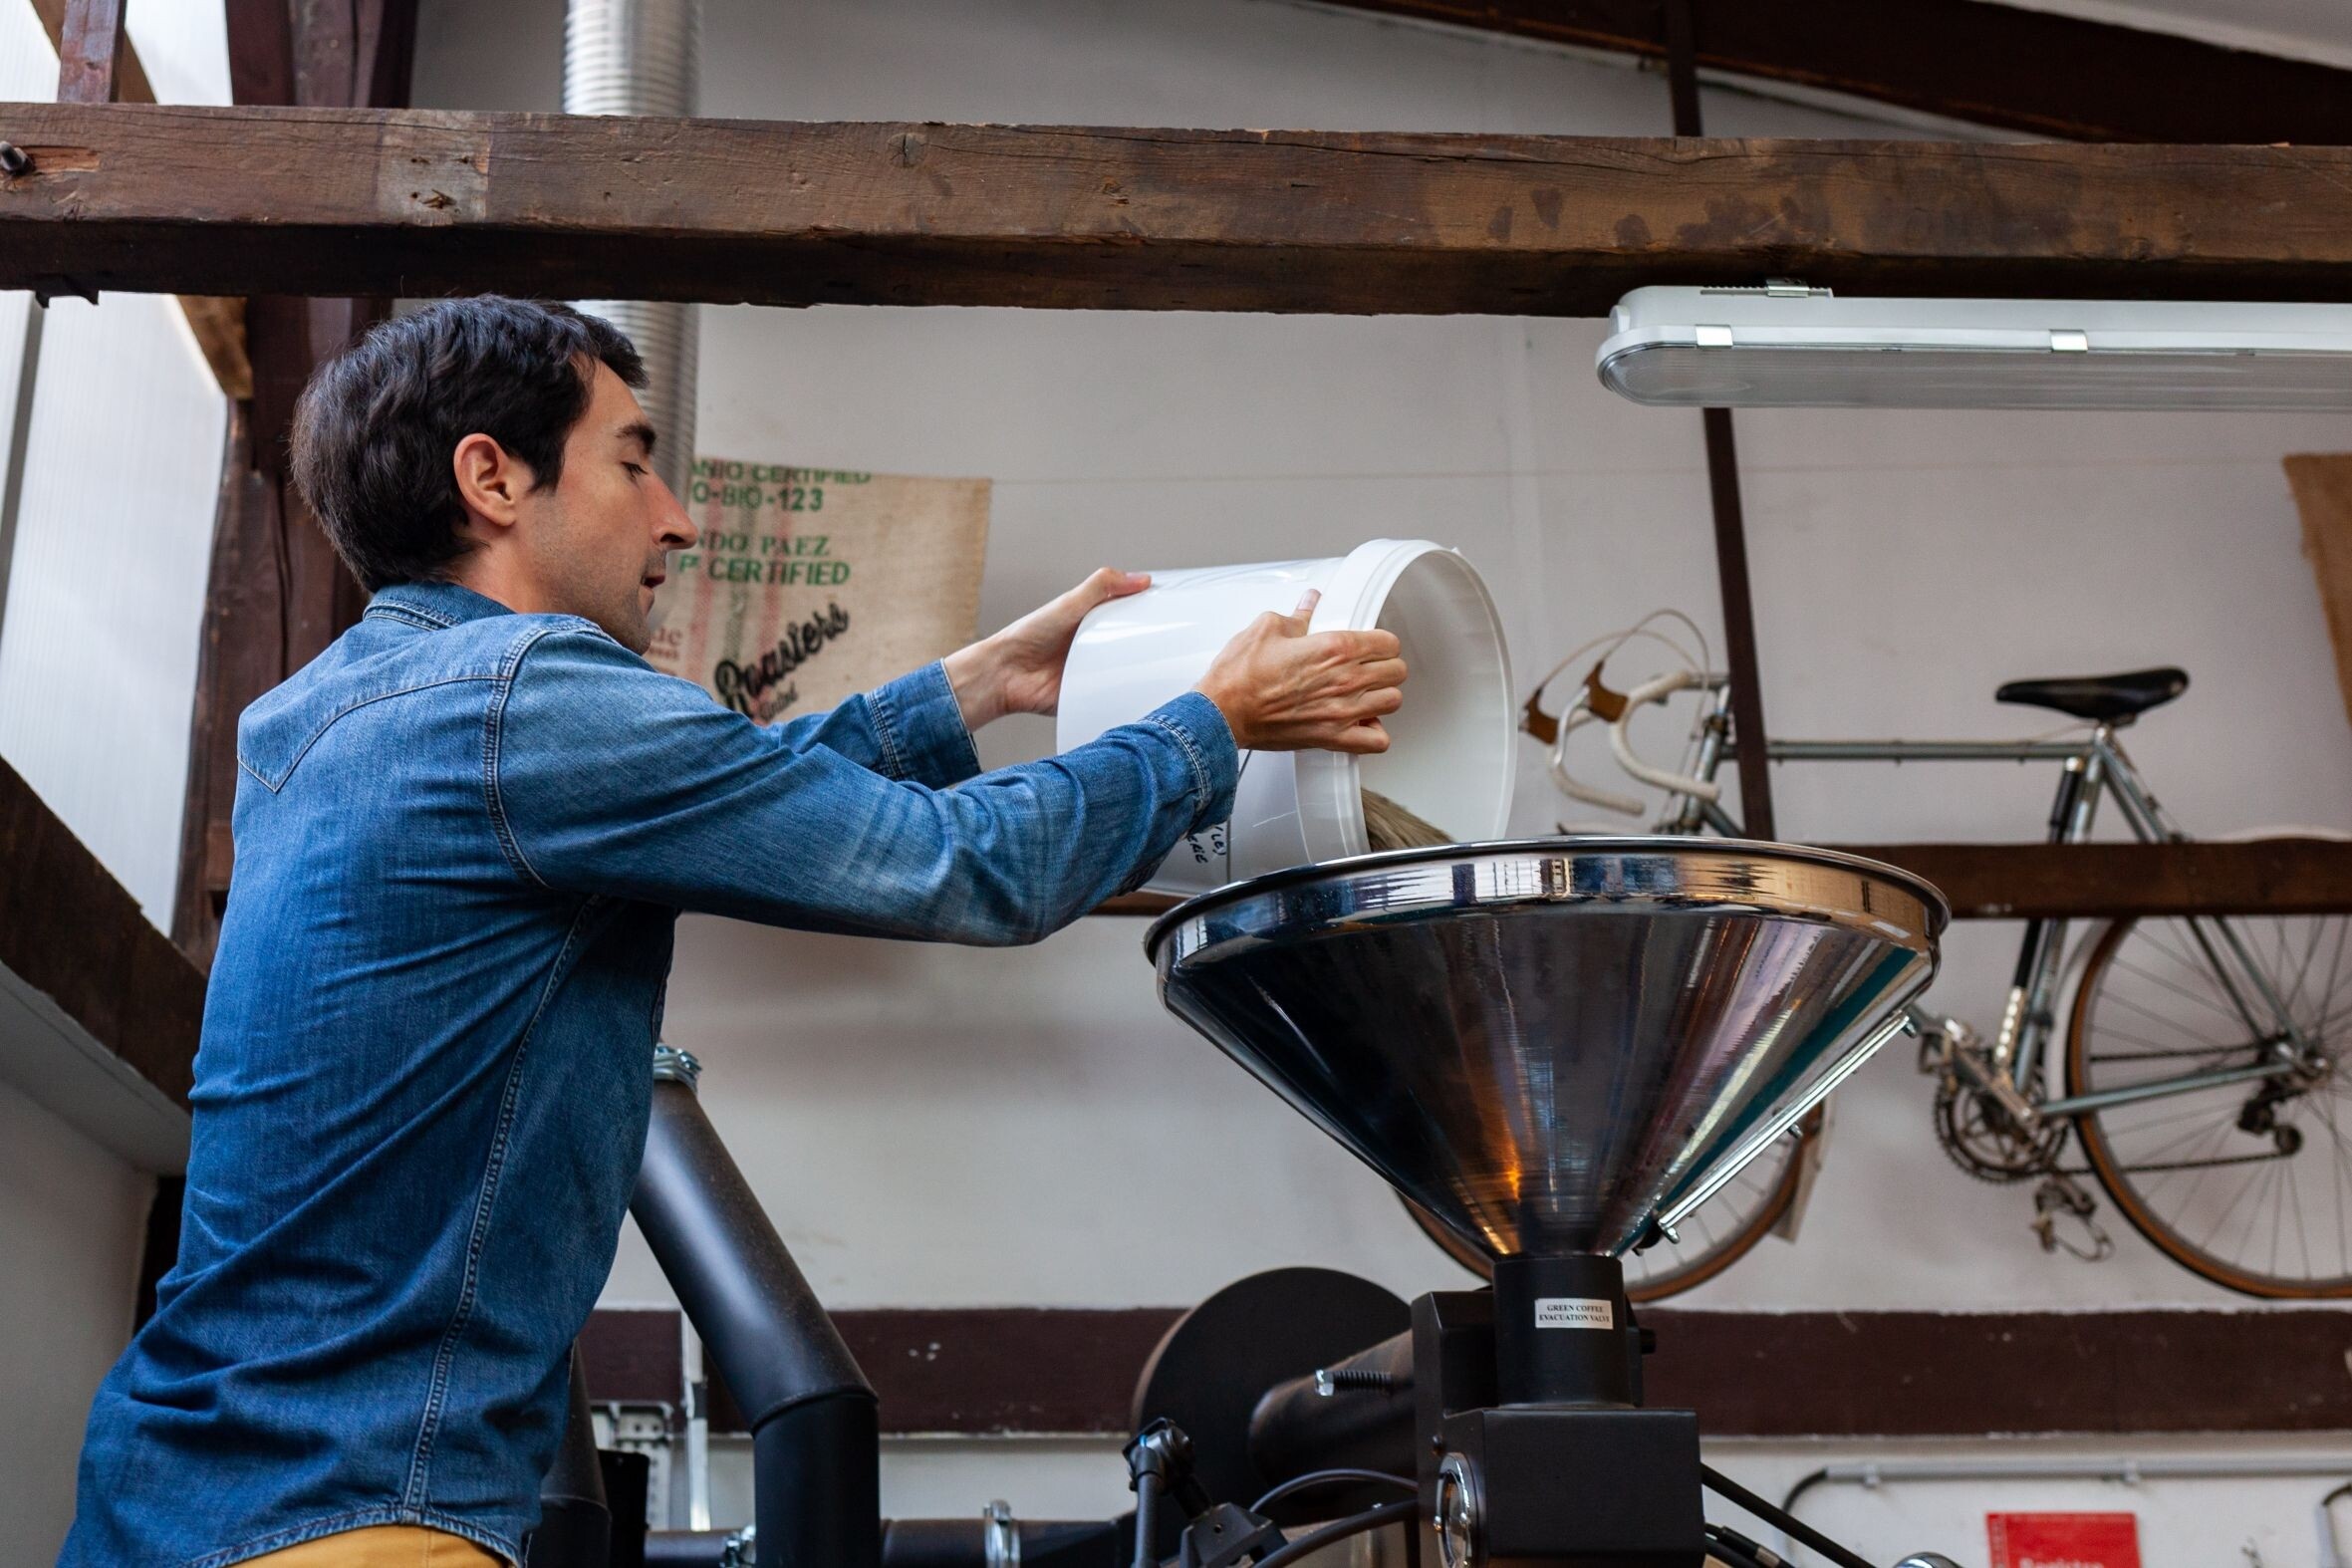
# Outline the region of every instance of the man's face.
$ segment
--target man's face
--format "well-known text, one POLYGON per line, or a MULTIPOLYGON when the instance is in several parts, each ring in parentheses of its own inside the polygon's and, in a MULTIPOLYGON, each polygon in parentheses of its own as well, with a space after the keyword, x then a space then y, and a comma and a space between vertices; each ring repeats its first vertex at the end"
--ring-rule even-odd
POLYGON ((567 435, 560 482, 531 491, 522 500, 526 525, 520 532, 552 609, 591 620, 632 651, 642 653, 651 646, 650 615, 656 587, 666 575, 668 552, 693 546, 699 532, 675 496, 650 466, 654 434, 632 391, 607 365, 596 364, 589 407, 567 435))

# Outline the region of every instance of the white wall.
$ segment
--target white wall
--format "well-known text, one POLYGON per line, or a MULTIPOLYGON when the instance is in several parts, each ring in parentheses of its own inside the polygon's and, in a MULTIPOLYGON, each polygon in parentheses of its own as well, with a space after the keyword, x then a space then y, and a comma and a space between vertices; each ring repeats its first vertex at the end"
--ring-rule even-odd
POLYGON ((72 1517, 75 1467, 91 1394, 126 1342, 131 1326, 144 1219, 155 1183, 5 1084, 0 1085, 0 1563, 31 1564, 52 1561, 72 1517))
MULTIPOLYGON (((1717 620, 1698 418, 1621 403, 1593 384, 1596 322, 820 309, 706 311, 699 435, 706 453, 995 479, 984 619, 1006 620, 1106 560, 1147 568, 1339 551, 1369 535, 1422 533, 1462 547, 1495 585, 1522 670, 1655 604, 1717 620)), ((970 952, 804 936, 689 918, 670 995, 668 1037, 707 1060, 710 1109, 818 1287, 834 1305, 1183 1303, 1255 1268, 1309 1262, 1351 1268, 1409 1294, 1454 1278, 1373 1178, 1158 1008, 1137 922, 1089 920, 1028 952, 970 952)), ((1780 734, 2014 735, 2048 726, 1989 700, 2000 679, 2177 660, 2197 677, 2190 695, 2136 732, 2135 749, 2170 806, 2200 832, 2287 822, 2352 828, 2352 748, 2278 457, 2352 442, 2352 421, 2280 416, 1768 413, 1739 420, 1769 716, 1780 734)), ((774 117, 1654 133, 1667 129, 1659 78, 1546 50, 1260 0, 754 4, 711 0, 705 34, 705 114, 774 117)), ((2236 1305, 2119 1233, 2117 1258, 2095 1268, 2034 1250, 2027 1194, 1974 1184, 1930 1142, 1927 1085, 1891 1054, 1844 1091, 1830 1162, 1801 1243, 1772 1243, 1692 1301, 1724 1308, 2236 1305)), ((1781 771, 1781 831, 1829 839, 2015 839, 2039 834, 2050 776, 2000 768, 1781 771)), ((560 4, 542 0, 489 10, 427 0, 418 102, 459 107, 552 108, 559 94, 560 4)), ((1954 932, 1937 1003, 1988 1024, 1996 1015, 2016 930, 1972 924, 1954 932)), ((1708 129, 1724 133, 1898 133, 1811 109, 1710 90, 1708 129)), ((612 1303, 668 1299, 633 1238, 607 1292, 612 1303)), ((1516 826, 1540 831, 1560 813, 1528 758, 1516 826)), ((1044 750, 1050 727, 1028 721, 987 737, 994 762, 1044 750)))

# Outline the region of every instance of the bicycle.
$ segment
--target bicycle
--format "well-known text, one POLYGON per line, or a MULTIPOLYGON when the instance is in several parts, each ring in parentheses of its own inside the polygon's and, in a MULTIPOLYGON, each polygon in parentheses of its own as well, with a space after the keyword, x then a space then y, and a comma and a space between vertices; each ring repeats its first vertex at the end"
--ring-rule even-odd
MULTIPOLYGON (((2328 915, 2205 916, 2095 921, 2069 955, 2067 919, 2028 919, 2001 1021, 1989 1040, 1961 1020, 1913 1012, 1922 1072, 1937 1079, 1933 1117, 1939 1142, 1964 1172, 1988 1181, 2035 1184, 2033 1228, 2043 1248, 2097 1260, 2113 1250, 2082 1178, 2089 1176, 2136 1230, 2181 1265, 2234 1292, 2275 1299, 2352 1298, 2352 1107, 2335 1066, 2352 1021, 2352 918, 2328 915)), ((1581 782, 1566 767, 1567 738, 1586 724, 1605 724, 1618 767, 1666 794, 1654 832, 1740 836, 1715 777, 1736 755, 1728 678, 1653 624, 1682 616, 1663 611, 1570 653, 1528 698, 1526 727, 1547 745, 1553 780, 1569 798, 1622 815, 1649 815, 1645 801, 1581 782), (1635 750, 1630 728, 1637 713, 1689 691, 1699 696, 1680 766, 1659 768, 1635 750), (1619 692, 1605 680, 1607 659, 1639 638, 1675 649, 1679 662, 1619 692), (1545 691, 1574 661, 1606 643, 1573 703, 1555 718, 1540 707, 1545 691)), ((2060 765, 2047 833, 2053 844, 2089 841, 2103 800, 2112 796, 2134 836, 2147 843, 2186 842, 2124 749, 2118 733, 2188 689, 2187 673, 2170 666, 2105 676, 2014 681, 1999 687, 1995 700, 2057 711, 2079 722, 2074 734, 2015 741, 1769 741, 1772 762, 2004 761, 2060 765)), ((1793 1236, 1827 1132, 1818 1120, 1792 1134, 1646 1259, 1629 1259, 1629 1283, 1651 1300, 1710 1279, 1775 1229, 1793 1236)))

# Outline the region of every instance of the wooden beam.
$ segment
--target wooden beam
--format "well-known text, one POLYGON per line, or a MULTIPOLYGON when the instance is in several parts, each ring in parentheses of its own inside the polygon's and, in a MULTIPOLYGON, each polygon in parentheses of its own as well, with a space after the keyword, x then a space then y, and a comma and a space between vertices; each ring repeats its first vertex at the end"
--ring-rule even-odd
MULTIPOLYGON (((2175 844, 1921 844, 1825 846, 1910 871, 1936 885, 1961 919, 2033 917, 2103 918, 2208 914, 2352 914, 2352 841, 2280 838, 2175 844)), ((1176 907, 1177 901, 1163 895, 1142 894, 1111 900, 1099 914, 1155 916, 1176 907)))
MULTIPOLYGON (((2352 142, 2352 71, 2103 22, 1975 0, 1689 0, 1698 67, 1701 70, 1828 91, 1993 128, 2079 140, 2337 144, 2352 142)), ((1332 0, 1346 7, 1653 59, 1667 58, 1673 7, 1650 0, 1332 0)))
POLYGON ((1959 915, 1965 918, 2040 916, 2101 918, 2210 914, 2352 914, 2352 842, 2292 838, 2158 845, 2127 843, 2072 845, 1916 844, 1839 846, 1850 853, 1900 866, 1940 887, 1959 915))
POLYGON ((66 0, 59 47, 60 73, 57 100, 64 103, 103 104, 114 102, 118 95, 118 71, 126 43, 122 0, 66 0))
MULTIPOLYGON (((2046 1313, 1808 1312, 1758 1313, 1644 1307, 1639 1317, 1660 1339, 1644 1370, 1652 1405, 1696 1409, 1707 1437, 1964 1437, 1996 1434, 2289 1433, 2352 1429, 2352 1382, 2343 1375, 2352 1317, 2332 1310, 2046 1313), (1993 1364, 2015 1375, 1984 1376, 1993 1364)), ((1133 1390, 1148 1357, 1180 1308, 853 1309, 834 1318, 880 1396, 882 1428, 890 1434, 1125 1436, 1133 1390)), ((581 1340, 593 1400, 675 1403, 679 1394, 678 1325, 675 1310, 597 1310, 581 1340)), ((733 1403, 714 1388, 714 1427, 741 1431, 733 1403)))
POLYGON ((0 967, 51 1002, 80 1029, 172 1102, 186 1106, 204 1002, 204 977, 147 918, 136 903, 12 767, 0 764, 0 967))
POLYGON ((2339 684, 2348 717, 2352 717, 2352 454, 2290 455, 2282 460, 2301 516, 2304 552, 2315 575, 2336 659, 2339 684))
MULTIPOLYGON (((251 370, 246 353, 243 324, 244 304, 240 298, 183 295, 177 300, 198 347, 226 396, 237 398, 251 395, 251 370)), ((120 50, 113 79, 116 102, 152 105, 154 94, 126 28, 118 31, 120 50)), ((68 0, 34 0, 34 5, 53 46, 63 54, 68 0)))
POLYGON ((0 134, 35 152, 35 170, 0 182, 0 288, 64 276, 93 288, 410 295, 498 288, 555 297, 664 298, 785 305, 849 303, 1432 314, 1601 315, 1639 283, 1743 284, 1782 274, 1853 293, 2352 300, 2352 149, 1701 140, 669 121, 449 113, 0 105, 0 134))

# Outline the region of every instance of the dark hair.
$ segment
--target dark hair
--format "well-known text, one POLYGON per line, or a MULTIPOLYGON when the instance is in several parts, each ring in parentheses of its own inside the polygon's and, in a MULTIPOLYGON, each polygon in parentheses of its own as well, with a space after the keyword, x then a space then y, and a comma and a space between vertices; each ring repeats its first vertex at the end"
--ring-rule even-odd
POLYGON ((443 301, 378 325, 356 346, 319 367, 298 402, 291 434, 292 476, 343 559, 366 590, 438 577, 469 548, 458 531, 464 515, 451 461, 454 446, 468 433, 483 432, 531 468, 537 486, 559 481, 565 440, 589 404, 594 367, 600 361, 633 388, 646 385, 641 359, 628 338, 608 323, 565 306, 488 296, 443 301))

